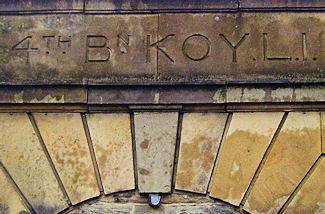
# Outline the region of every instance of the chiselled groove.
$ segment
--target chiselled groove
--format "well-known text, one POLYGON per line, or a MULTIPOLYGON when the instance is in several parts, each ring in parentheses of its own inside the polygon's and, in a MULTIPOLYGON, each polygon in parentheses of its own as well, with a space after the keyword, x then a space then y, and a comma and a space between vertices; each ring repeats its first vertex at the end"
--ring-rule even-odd
POLYGON ((1 161, 0 162, 0 170, 2 170, 9 181, 12 185, 15 190, 21 199, 23 203, 26 207, 32 214, 36 214, 35 210, 33 208, 27 199, 22 192, 19 187, 13 179, 10 174, 1 161))
MULTIPOLYGON (((156 63, 155 78, 156 82, 159 78, 159 55, 158 57, 159 51, 157 47, 156 54, 156 63)), ((160 14, 158 14, 157 17, 157 38, 159 38, 160 34, 160 14)), ((150 51, 148 47, 147 51, 147 55, 146 57, 148 60, 148 57, 150 62, 150 51)), ((150 36, 148 37, 147 35, 147 44, 149 48, 150 42, 150 36)))
POLYGON ((227 119, 223 132, 220 143, 216 156, 211 173, 207 188, 207 193, 210 193, 211 184, 213 179, 214 172, 218 161, 219 154, 221 150, 222 145, 223 145, 225 140, 225 136, 226 136, 230 126, 233 114, 234 113, 229 113, 227 119))
POLYGON ((81 113, 81 117, 87 140, 88 145, 91 158, 93 165, 96 178, 99 190, 101 195, 105 194, 104 193, 104 189, 103 186, 99 169, 95 153, 93 144, 91 138, 87 121, 86 115, 83 113, 81 113))
MULTIPOLYGON (((320 155, 313 165, 311 167, 307 173, 304 177, 300 182, 293 192, 289 197, 282 207, 281 208, 278 213, 281 214, 282 214, 289 205, 299 191, 309 178, 315 170, 325 156, 324 155, 320 155)), ((315 188, 317 188, 316 186, 315 188)))
POLYGON ((54 174, 60 188, 69 206, 72 206, 71 200, 70 199, 63 184, 61 179, 55 166, 46 147, 46 146, 40 132, 34 117, 33 114, 29 113, 27 113, 27 114, 39 141, 51 168, 54 174))
POLYGON ((303 61, 306 61, 307 59, 307 44, 306 37, 306 33, 302 33, 302 49, 303 57, 303 61))
POLYGON ((183 113, 180 112, 179 114, 178 121, 177 133, 176 142, 175 152, 174 159, 174 164, 172 180, 172 191, 175 187, 175 185, 176 179, 177 169, 179 154, 180 147, 181 135, 182 129, 183 117, 183 113))
POLYGON ((322 113, 321 111, 320 114, 320 130, 321 144, 321 154, 324 154, 325 152, 324 148, 325 148, 323 140, 324 140, 323 135, 322 126, 323 128, 322 113))
POLYGON ((134 176, 135 182, 135 188, 138 188, 138 181, 137 160, 136 148, 135 135, 135 131, 134 116, 134 112, 130 113, 130 119, 131 135, 132 143, 133 159, 134 176))
POLYGON ((255 183, 258 178, 261 171, 265 163, 268 156, 271 151, 278 136, 284 124, 289 113, 287 111, 283 116, 279 125, 273 137, 272 138, 270 143, 264 154, 262 159, 249 185, 247 189, 241 202, 240 201, 240 206, 244 206, 253 187, 255 183))

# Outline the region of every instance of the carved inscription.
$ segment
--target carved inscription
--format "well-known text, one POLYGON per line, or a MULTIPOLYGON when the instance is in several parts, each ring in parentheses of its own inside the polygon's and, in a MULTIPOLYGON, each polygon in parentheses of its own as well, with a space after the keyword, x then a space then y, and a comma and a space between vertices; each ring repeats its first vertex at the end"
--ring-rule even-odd
MULTIPOLYGON (((106 62, 110 59, 111 55, 111 48, 107 46, 107 40, 106 36, 100 35, 87 35, 86 44, 86 56, 85 63, 90 62, 106 62), (92 52, 98 50, 96 51, 100 50, 102 52, 100 57, 98 57, 94 58, 90 56, 92 52)), ((97 53, 96 56, 98 55, 97 53)))
POLYGON ((238 42, 236 45, 234 45, 228 40, 224 34, 219 34, 220 36, 226 43, 231 49, 233 54, 232 62, 235 63, 237 62, 237 50, 244 41, 249 34, 250 33, 245 33, 242 37, 238 42))
MULTIPOLYGON (((129 54, 131 43, 130 41, 131 35, 124 33, 119 33, 116 38, 108 38, 104 35, 86 35, 85 38, 86 42, 85 53, 85 63, 104 63, 109 61, 114 53, 114 51, 118 51, 122 54, 125 55, 129 54), (117 49, 111 48, 108 43, 109 39, 116 39, 117 49)), ((211 39, 201 33, 196 33, 186 37, 182 44, 181 52, 185 58, 191 61, 197 62, 205 60, 212 51, 219 51, 216 49, 212 49, 211 39)), ((263 41, 261 48, 263 51, 262 61, 300 61, 298 60, 306 61, 308 60, 307 39, 307 33, 301 33, 301 58, 289 56, 274 56, 269 54, 271 43, 276 43, 268 33, 263 33, 261 36, 263 41)), ((175 63, 177 59, 163 46, 167 43, 178 36, 177 34, 167 34, 166 36, 156 41, 152 41, 152 35, 145 35, 145 42, 145 63, 151 63, 151 53, 154 49, 171 63, 175 63)), ((55 48, 59 48, 64 56, 70 48, 73 42, 72 36, 54 35, 43 35, 42 38, 47 49, 45 54, 51 54, 51 49, 55 48)), ((250 33, 243 34, 240 39, 236 41, 230 37, 220 32, 219 36, 219 40, 227 45, 232 53, 231 63, 238 63, 238 55, 240 52, 240 46, 249 39, 250 33)), ((39 48, 33 46, 33 36, 29 35, 16 43, 11 47, 13 51, 25 52, 26 63, 30 64, 30 54, 36 51, 39 51, 39 48)), ((253 57, 253 61, 257 61, 257 59, 253 57)), ((311 58, 316 61, 317 57, 311 58)))
POLYGON ((210 51, 210 43, 209 39, 205 36, 201 34, 195 34, 186 38, 184 42, 183 41, 182 51, 184 55, 185 56, 189 59, 195 61, 200 61, 206 58, 208 55, 210 51), (200 52, 194 55, 193 53, 197 53, 195 52, 200 52), (193 49, 196 49, 196 51, 193 51, 193 49))
POLYGON ((175 62, 173 58, 169 55, 168 55, 166 51, 162 49, 159 45, 170 38, 175 36, 175 34, 170 34, 165 37, 159 40, 158 41, 151 44, 151 35, 147 35, 147 45, 146 50, 147 48, 146 57, 146 62, 149 63, 150 61, 150 48, 152 47, 156 47, 158 52, 160 52, 165 56, 172 62, 174 63, 175 62))
POLYGON ((35 47, 32 47, 31 44, 32 36, 28 36, 26 37, 17 43, 12 46, 12 50, 17 51, 24 51, 26 55, 26 63, 29 64, 30 62, 30 53, 39 49, 35 47))

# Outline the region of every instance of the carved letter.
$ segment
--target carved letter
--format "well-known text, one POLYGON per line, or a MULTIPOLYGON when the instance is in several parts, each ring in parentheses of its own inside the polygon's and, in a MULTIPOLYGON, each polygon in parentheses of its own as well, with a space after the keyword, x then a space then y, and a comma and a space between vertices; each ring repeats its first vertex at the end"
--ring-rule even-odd
POLYGON ((109 61, 111 54, 111 50, 107 45, 106 41, 107 39, 105 36, 101 35, 87 35, 86 44, 86 58, 85 62, 104 62, 109 61), (108 54, 106 58, 102 59, 92 59, 88 56, 90 55, 89 53, 91 49, 102 49, 104 48, 108 49, 108 54), (102 42, 102 44, 98 45, 94 45, 90 43, 96 41, 97 41, 97 43, 100 39, 102 42))
POLYGON ((51 39, 54 39, 56 37, 54 36, 43 36, 43 39, 47 40, 46 41, 46 46, 49 50, 50 47, 51 39))
POLYGON ((32 36, 28 36, 26 37, 22 40, 20 41, 12 47, 12 50, 22 51, 26 51, 26 63, 29 64, 30 62, 30 52, 36 50, 38 50, 38 48, 35 48, 31 47, 30 42, 30 41, 32 38, 32 36), (22 45, 25 43, 25 46, 22 45))
POLYGON ((176 35, 174 34, 170 34, 168 35, 162 39, 157 41, 158 42, 155 42, 151 44, 150 45, 150 40, 151 36, 149 35, 147 35, 147 45, 146 62, 149 63, 150 63, 150 47, 156 46, 154 47, 158 48, 156 49, 165 55, 170 61, 174 63, 175 62, 164 50, 159 47, 159 43, 160 43, 166 40, 170 37, 172 37, 176 35))
POLYGON ((247 33, 246 32, 236 45, 233 45, 223 34, 219 34, 219 35, 226 43, 232 50, 233 52, 233 57, 232 62, 235 63, 237 62, 237 50, 249 34, 247 33))
POLYGON ((263 43, 264 61, 269 60, 290 60, 293 58, 289 57, 269 57, 267 56, 268 44, 267 37, 267 33, 263 33, 263 43))
POLYGON ((185 40, 183 43, 182 50, 183 54, 188 58, 194 61, 200 61, 206 58, 208 55, 210 51, 210 44, 209 40, 206 36, 199 34, 194 34, 185 39, 185 40), (192 52, 195 47, 195 52, 196 54, 190 53, 189 48, 194 48, 191 50, 192 52), (198 50, 199 51, 201 51, 202 47, 204 45, 202 54, 197 54, 198 50))
POLYGON ((62 44, 67 44, 69 48, 70 46, 71 48, 71 36, 68 36, 68 39, 64 40, 61 39, 61 36, 59 36, 58 39, 58 47, 60 47, 62 42, 62 44))
POLYGON ((121 53, 124 54, 128 53, 129 46, 130 40, 130 35, 126 35, 128 36, 125 38, 122 37, 122 34, 119 34, 118 37, 117 46, 120 50, 121 53))

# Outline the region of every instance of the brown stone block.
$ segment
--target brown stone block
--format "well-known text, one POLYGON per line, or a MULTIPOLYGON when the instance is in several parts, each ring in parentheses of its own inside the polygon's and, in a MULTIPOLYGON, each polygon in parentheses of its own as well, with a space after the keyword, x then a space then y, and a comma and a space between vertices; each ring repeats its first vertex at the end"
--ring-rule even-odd
POLYGON ((159 1, 159 9, 174 10, 178 10, 195 9, 199 10, 200 8, 201 10, 208 9, 237 9, 238 5, 238 4, 237 0, 199 0, 201 1, 193 0, 184 0, 180 1, 170 0, 165 0, 163 1, 159 1))
POLYGON ((161 14, 159 20, 159 38, 163 40, 159 43, 158 64, 159 80, 178 81, 212 80, 218 82, 224 80, 232 82, 259 82, 270 81, 274 82, 289 81, 305 82, 310 81, 320 81, 324 79, 325 74, 322 68, 325 66, 322 53, 324 51, 322 30, 325 26, 322 13, 307 14, 261 13, 239 13, 237 14, 161 14))
POLYGON ((147 10, 158 9, 158 0, 140 0, 142 1, 136 0, 94 0, 96 1, 90 0, 86 0, 85 5, 86 13, 87 11, 96 12, 101 12, 105 11, 112 12, 117 12, 130 11, 128 10, 135 11, 140 11, 147 10))
POLYGON ((109 81, 113 82, 120 81, 149 81, 154 79, 157 68, 157 52, 155 47, 149 46, 157 40, 158 16, 154 15, 142 15, 138 16, 122 15, 113 15, 111 16, 99 15, 85 17, 87 28, 85 37, 87 41, 86 58, 84 66, 85 71, 91 82, 102 82, 109 81))
POLYGON ((209 9, 207 10, 216 9, 237 9, 238 5, 237 0, 203 0, 199 1, 191 0, 184 0, 180 1, 170 0, 161 1, 157 0, 141 0, 143 1, 135 0, 137 1, 131 0, 98 0, 94 1, 88 0, 86 2, 86 11, 95 12, 117 12, 121 13, 126 12, 137 12, 152 10, 162 10, 166 11, 181 10, 200 10, 209 9))
POLYGON ((6 86, 7 87, 0 87, 0 103, 87 103, 87 92, 85 88, 81 87, 68 87, 70 88, 64 87, 50 87, 52 86, 44 87, 35 87, 31 86, 25 87, 13 87, 15 86, 10 87, 6 86))
POLYGON ((121 86, 99 87, 90 87, 89 90, 88 102, 91 104, 158 104, 164 104, 187 103, 189 104, 194 103, 196 104, 201 103, 224 103, 226 100, 225 94, 226 94, 225 88, 221 86, 145 86, 121 86))
POLYGON ((217 213, 224 214, 239 214, 239 212, 233 209, 229 206, 222 205, 216 204, 180 204, 178 205, 173 205, 167 206, 167 214, 212 214, 214 213, 219 214, 217 213))
POLYGON ((76 11, 82 11, 83 9, 83 1, 81 0, 49 0, 45 1, 33 0, 4 0, 0 1, 0 12, 30 12, 55 11, 69 10, 76 11))
POLYGON ((38 83, 48 83, 59 82, 64 83, 73 82, 81 82, 85 75, 83 72, 83 64, 85 60, 85 40, 82 34, 84 27, 84 18, 80 15, 75 15, 68 14, 64 15, 45 15, 23 16, 0 16, 1 27, 0 34, 0 78, 1 82, 15 82, 16 84, 29 82, 38 83))
POLYGON ((303 0, 297 1, 277 0, 271 0, 267 1, 263 0, 241 0, 240 7, 245 9, 248 8, 259 8, 263 9, 280 8, 308 8, 313 9, 317 7, 325 7, 325 2, 322 0, 303 0))

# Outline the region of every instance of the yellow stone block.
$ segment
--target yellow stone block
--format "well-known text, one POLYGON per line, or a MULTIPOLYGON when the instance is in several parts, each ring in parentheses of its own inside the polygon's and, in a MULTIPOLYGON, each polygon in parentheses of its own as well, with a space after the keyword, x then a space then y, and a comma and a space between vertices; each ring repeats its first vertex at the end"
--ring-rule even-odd
POLYGON ((67 204, 53 172, 37 137, 34 131, 31 123, 27 115, 23 113, 18 113, 12 114, 0 113, 0 160, 8 171, 13 179, 29 202, 37 213, 55 213, 67 208, 67 204))
POLYGON ((37 124, 45 144, 61 179, 72 203, 75 204, 99 195, 99 191, 97 182, 92 162, 86 137, 81 117, 81 115, 76 113, 54 113, 44 114, 39 113, 34 115, 37 124))
POLYGON ((184 114, 183 118, 181 138, 179 155, 176 179, 176 189, 202 193, 206 193, 209 181, 213 168, 215 160, 225 126, 228 114, 216 113, 190 113, 184 114))
POLYGON ((320 161, 318 165, 315 170, 303 185, 291 202, 287 208, 284 213, 288 214, 295 213, 313 213, 318 214, 325 213, 325 156, 322 156, 320 161))
POLYGON ((111 114, 88 114, 87 116, 88 124, 100 172, 105 194, 133 189, 135 188, 133 161, 132 142, 130 116, 129 114, 117 113, 113 113, 111 114))
POLYGON ((20 197, 13 187, 13 186, 9 181, 9 180, 4 173, 4 172, 1 168, 0 171, 0 213, 9 214, 17 214, 24 211, 28 213, 28 210, 24 205, 20 197))
POLYGON ((256 113, 234 113, 224 142, 221 147, 214 172, 214 175, 210 189, 210 196, 223 200, 237 206, 239 205, 261 161, 282 118, 284 113, 274 113, 258 112, 256 113))
POLYGON ((267 158, 265 163, 250 193, 244 206, 244 209, 252 213, 277 213, 298 185, 319 156, 321 152, 320 118, 319 112, 310 112, 306 113, 298 112, 291 112, 288 116, 277 138, 274 143, 273 147, 267 158))

